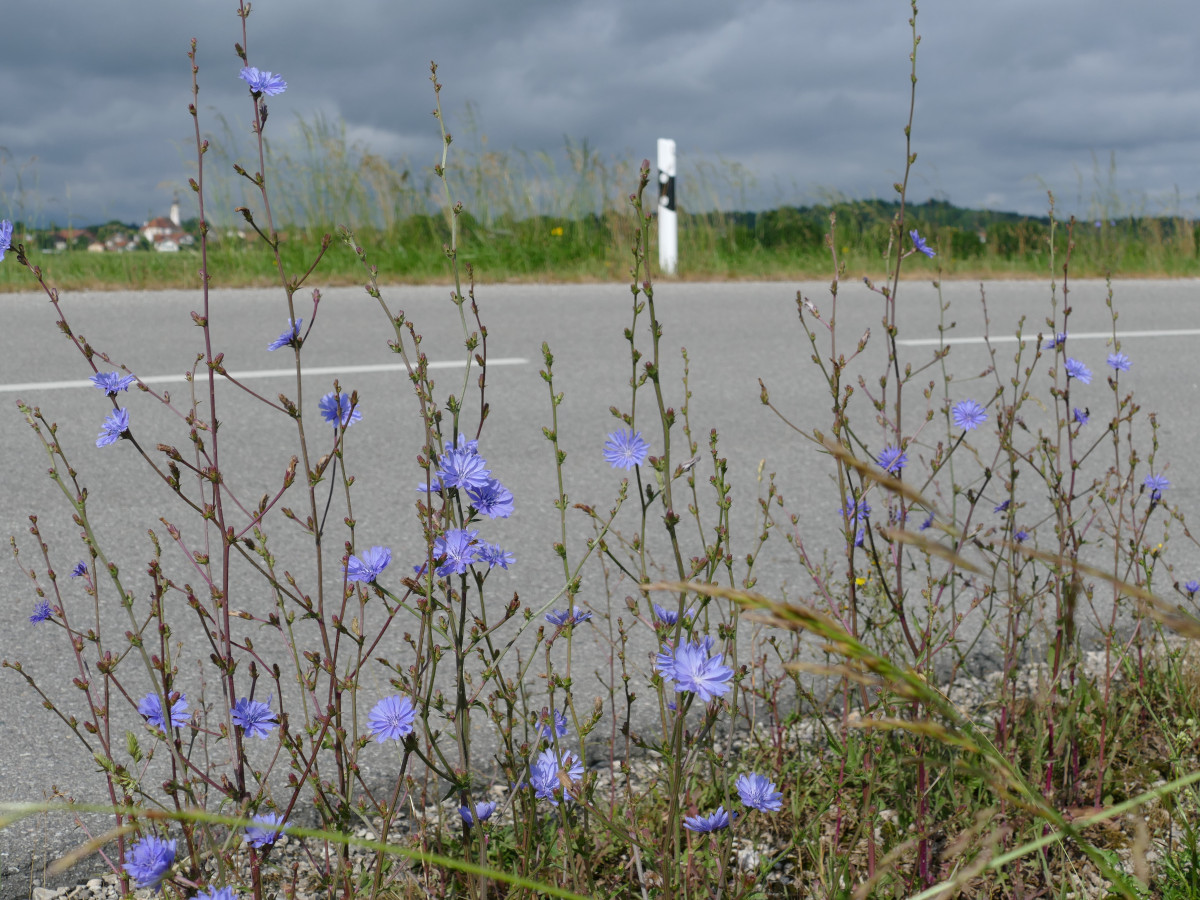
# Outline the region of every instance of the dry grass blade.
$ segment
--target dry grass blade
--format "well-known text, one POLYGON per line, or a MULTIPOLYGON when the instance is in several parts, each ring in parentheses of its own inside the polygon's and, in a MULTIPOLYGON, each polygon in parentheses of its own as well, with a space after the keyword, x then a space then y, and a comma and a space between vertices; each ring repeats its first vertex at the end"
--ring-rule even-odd
MULTIPOLYGON (((1121 593, 1145 604, 1146 612, 1156 621, 1183 636, 1200 641, 1200 620, 1138 585, 1127 582, 1101 568, 1071 557, 1038 550, 1023 543, 1011 541, 996 541, 1001 545, 1029 559, 1036 559, 1059 569, 1063 568, 1101 580, 1113 586, 1121 593)), ((896 529, 888 529, 884 532, 890 539, 913 546, 944 559, 956 565, 979 573, 979 567, 922 534, 896 529)), ((943 526, 944 532, 956 538, 960 535, 953 528, 943 526)))
POLYGON ((1017 798, 1028 810, 1041 818, 1057 832, 1053 839, 1070 838, 1126 900, 1138 900, 1127 878, 1081 832, 1076 824, 1068 821, 989 739, 977 726, 951 703, 947 697, 911 668, 899 666, 871 651, 833 619, 808 607, 777 602, 757 593, 696 582, 658 582, 644 585, 642 589, 648 592, 692 593, 703 596, 718 597, 767 615, 778 627, 809 632, 822 636, 838 653, 879 676, 888 689, 905 698, 918 701, 946 719, 952 727, 946 733, 954 738, 955 745, 977 754, 987 767, 991 789, 999 796, 1017 798))
MULTIPOLYGON (((883 533, 888 539, 918 547, 927 554, 944 560, 954 567, 982 575, 988 574, 973 562, 935 540, 925 535, 900 529, 886 528, 883 533)), ((953 530, 944 528, 945 532, 954 536, 953 530)))
MULTIPOLYGON (((1023 543, 1011 541, 997 541, 1003 546, 1029 559, 1036 559, 1059 568, 1065 568, 1102 580, 1117 588, 1121 593, 1145 603, 1148 612, 1155 620, 1182 635, 1200 641, 1200 621, 1177 606, 1172 606, 1148 590, 1125 581, 1103 569, 1071 557, 1040 551, 1023 543)), ((932 511, 937 509, 924 496, 901 480, 890 476, 875 465, 858 459, 846 448, 822 437, 821 444, 826 450, 865 479, 876 482, 882 488, 932 511)), ((967 558, 926 535, 897 528, 887 528, 882 531, 888 539, 912 546, 953 566, 979 574, 986 574, 984 570, 967 558)), ((938 525, 943 532, 962 544, 963 534, 952 526, 938 525)))
POLYGON ((53 863, 48 870, 50 875, 59 875, 101 850, 105 845, 125 834, 133 833, 134 827, 133 822, 114 828, 89 840, 83 844, 73 849, 53 863))
MULTIPOLYGON (((877 483, 884 490, 899 495, 910 502, 936 513, 936 507, 919 492, 900 479, 894 478, 873 463, 865 462, 854 456, 850 450, 823 437, 820 442, 825 449, 848 467, 856 471, 863 479, 877 483)), ((898 529, 885 529, 883 533, 888 538, 919 547, 930 555, 944 560, 953 566, 979 574, 986 574, 976 564, 927 536, 898 529)), ((955 535, 952 529, 943 528, 948 534, 955 535)))

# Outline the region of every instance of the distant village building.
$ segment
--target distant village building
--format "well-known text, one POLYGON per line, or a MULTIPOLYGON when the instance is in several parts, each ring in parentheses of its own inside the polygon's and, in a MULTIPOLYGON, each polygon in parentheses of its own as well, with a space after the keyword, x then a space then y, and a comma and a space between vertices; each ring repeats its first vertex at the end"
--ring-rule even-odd
MULTIPOLYGON (((71 248, 84 249, 92 253, 133 251, 141 248, 141 237, 158 252, 177 252, 184 247, 192 247, 195 243, 195 238, 183 230, 178 197, 171 204, 168 217, 157 217, 144 222, 141 228, 134 231, 121 230, 128 227, 112 221, 99 229, 105 237, 97 237, 93 232, 82 229, 64 229, 47 233, 40 238, 42 252, 49 253, 65 251, 71 248)), ((26 235, 26 241, 34 240, 32 235, 26 235)))
POLYGON ((122 232, 115 232, 104 243, 105 249, 112 252, 116 252, 129 251, 137 249, 137 242, 122 232))
POLYGON ((157 252, 178 252, 181 247, 194 244, 194 238, 182 231, 179 203, 177 197, 171 204, 169 217, 157 217, 144 223, 140 232, 157 252))
POLYGON ((152 243, 157 239, 163 238, 175 232, 177 228, 173 222, 169 218, 163 217, 156 217, 145 222, 140 231, 145 238, 152 243))
POLYGON ((86 240, 90 243, 94 236, 88 231, 80 229, 63 229, 50 235, 53 241, 52 247, 54 251, 64 251, 81 239, 86 240))

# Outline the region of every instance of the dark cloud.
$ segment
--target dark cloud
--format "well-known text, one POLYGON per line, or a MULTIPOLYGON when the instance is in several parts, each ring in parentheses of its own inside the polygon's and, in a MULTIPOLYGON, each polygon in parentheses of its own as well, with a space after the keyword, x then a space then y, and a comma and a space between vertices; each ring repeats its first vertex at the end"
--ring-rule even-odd
MULTIPOLYGON (((418 4, 373 0, 330 4, 321 0, 259 0, 250 19, 250 61, 284 75, 290 90, 270 104, 275 145, 285 147, 298 117, 344 121, 348 138, 388 158, 428 167, 438 150, 427 64, 439 61, 447 123, 463 144, 558 154, 566 138, 587 144, 611 165, 652 157, 657 136, 675 137, 683 160, 726 180, 710 197, 753 205, 815 201, 827 196, 889 197, 902 168, 909 92, 909 6, 897 0, 693 0, 583 2, 463 0, 418 4)), ((1200 203, 1200 14, 1190 2, 1123 3, 1116 0, 1008 0, 1003 4, 934 0, 921 5, 914 148, 920 155, 911 180, 915 199, 938 195, 957 203, 1040 213, 1049 186, 1065 206, 1086 215, 1095 203, 1195 213, 1200 203)), ((70 0, 43 0, 7 8, 0 38, 0 215, 24 213, 76 224, 112 217, 136 221, 163 210, 190 175, 188 40, 199 41, 204 132, 224 139, 223 125, 248 150, 246 95, 232 47, 242 34, 230 3, 83 4, 70 0)))

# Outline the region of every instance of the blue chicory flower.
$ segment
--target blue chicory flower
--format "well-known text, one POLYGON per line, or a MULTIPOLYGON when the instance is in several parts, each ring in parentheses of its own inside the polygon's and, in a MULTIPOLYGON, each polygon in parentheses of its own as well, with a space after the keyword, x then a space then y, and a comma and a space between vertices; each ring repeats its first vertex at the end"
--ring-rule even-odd
POLYGON ((413 732, 416 715, 416 709, 408 696, 393 695, 382 699, 373 707, 368 717, 368 725, 376 742, 382 743, 388 740, 400 741, 413 732))
POLYGON ((516 561, 512 552, 505 551, 497 545, 481 542, 476 545, 477 562, 488 564, 489 569, 499 566, 505 570, 516 561))
POLYGON ((79 561, 70 572, 70 578, 79 577, 85 575, 87 572, 87 566, 85 561, 79 561))
POLYGON ((299 335, 303 322, 303 317, 294 321, 288 318, 289 327, 267 346, 268 351, 273 351, 292 344, 299 341, 299 335))
POLYGON ((266 96, 275 96, 283 93, 287 89, 287 84, 282 77, 269 71, 260 70, 255 67, 246 66, 242 69, 239 76, 248 84, 251 91, 256 94, 262 94, 266 96))
POLYGON ((115 396, 120 391, 126 391, 137 380, 133 374, 123 376, 117 371, 102 373, 96 373, 89 379, 95 387, 102 390, 108 396, 115 396))
POLYGON ((436 474, 442 488, 459 488, 464 490, 485 487, 490 479, 490 471, 486 467, 486 461, 477 452, 478 441, 466 441, 465 436, 459 435, 457 445, 447 442, 440 460, 441 465, 436 474))
MULTIPOLYGON (((679 617, 679 613, 673 609, 668 609, 656 603, 652 603, 654 615, 659 621, 668 626, 673 626, 677 624, 679 617)), ((686 619, 694 617, 697 611, 694 606, 683 612, 683 618, 686 619)))
POLYGON ((1029 538, 1029 533, 1024 530, 1018 530, 1014 536, 1017 543, 1021 543, 1029 538))
POLYGON ((1081 362, 1072 358, 1068 358, 1064 365, 1068 378, 1074 378, 1084 384, 1090 384, 1092 377, 1092 372, 1081 362))
POLYGON ((0 261, 3 260, 5 252, 11 249, 11 244, 13 229, 12 221, 6 220, 0 220, 0 261))
MULTIPOLYGON (((488 820, 493 814, 496 808, 496 803, 488 801, 484 802, 478 802, 474 804, 475 812, 478 816, 478 821, 481 822, 488 820)), ((460 815, 464 823, 469 826, 475 824, 475 818, 469 806, 464 805, 459 808, 460 815)))
POLYGON ((880 453, 878 457, 878 463, 881 468, 893 475, 898 475, 900 470, 907 464, 907 456, 899 446, 887 446, 880 453))
POLYGON ((154 887, 156 891, 174 861, 176 850, 176 841, 163 839, 155 835, 149 835, 132 845, 123 867, 126 873, 132 876, 139 888, 154 887))
POLYGON ((919 527, 920 532, 927 530, 933 525, 935 517, 934 513, 930 512, 925 520, 921 524, 919 527))
POLYGON ((779 811, 782 806, 782 794, 776 790, 776 785, 763 775, 753 773, 748 775, 740 775, 735 782, 735 787, 743 804, 749 807, 760 811, 769 812, 779 811))
POLYGON ((529 784, 534 790, 537 798, 548 800, 553 806, 558 806, 563 789, 559 776, 560 771, 565 773, 571 782, 576 783, 580 781, 584 771, 583 764, 575 754, 568 752, 564 753, 560 761, 553 748, 548 748, 540 754, 530 770, 529 784))
POLYGON ((1170 486, 1170 482, 1163 475, 1148 475, 1144 481, 1144 487, 1151 491, 1151 499, 1153 503, 1161 500, 1162 491, 1166 490, 1170 486))
POLYGON ((264 740, 268 738, 270 731, 278 726, 277 716, 270 707, 269 701, 265 703, 247 698, 239 698, 232 709, 232 720, 234 725, 242 728, 247 737, 257 737, 264 740))
POLYGON ((713 645, 712 637, 707 637, 700 641, 682 644, 673 650, 666 644, 656 658, 655 667, 665 680, 675 682, 675 692, 693 692, 705 703, 731 690, 732 668, 722 665, 723 654, 709 655, 713 645))
POLYGON ((1068 336, 1067 332, 1058 333, 1046 340, 1042 347, 1043 350, 1052 350, 1064 345, 1068 336))
POLYGON ((1129 371, 1131 367, 1131 361, 1128 356, 1123 353, 1115 353, 1107 355, 1107 364, 1117 372, 1124 371, 1129 371))
POLYGON ((918 231, 914 229, 910 231, 910 237, 913 243, 915 251, 925 254, 927 257, 932 258, 936 255, 932 248, 928 247, 926 241, 920 236, 918 231))
POLYGON ((252 820, 255 824, 245 828, 243 841, 258 849, 276 842, 280 836, 282 826, 286 824, 282 815, 271 812, 255 815, 252 820))
POLYGON ((1189 580, 1184 586, 1185 591, 1190 595, 1193 595, 1200 590, 1200 581, 1193 580, 1189 580))
POLYGON ((391 552, 389 548, 379 546, 375 546, 363 552, 361 558, 353 555, 349 556, 345 569, 347 580, 351 582, 373 583, 391 562, 391 552))
MULTIPOLYGON (((157 693, 152 691, 142 698, 138 706, 138 711, 147 721, 151 725, 160 730, 166 731, 160 698, 157 693)), ((186 694, 181 693, 177 699, 172 701, 170 718, 172 727, 180 727, 189 723, 190 715, 187 710, 186 694)))
POLYGON ((868 518, 871 512, 871 508, 863 497, 860 497, 856 500, 852 491, 848 491, 845 500, 845 505, 839 508, 839 512, 843 513, 852 522, 865 522, 868 518))
POLYGON ((604 447, 604 459, 614 468, 632 469, 643 463, 649 452, 649 446, 639 433, 630 429, 618 431, 608 434, 604 447))
POLYGON ((98 448, 110 445, 118 440, 129 427, 129 415, 127 410, 120 408, 110 412, 103 423, 96 442, 98 448))
POLYGON ((318 405, 322 418, 336 429, 340 425, 345 429, 362 419, 361 404, 352 404, 350 395, 344 392, 340 393, 330 392, 321 397, 318 405))
POLYGON ((1089 411, 1085 409, 1074 408, 1073 413, 1073 417, 1076 423, 1080 425, 1085 425, 1089 422, 1090 415, 1089 411))
POLYGON ((452 574, 465 574, 472 563, 479 561, 476 549, 477 544, 475 540, 478 534, 477 530, 453 529, 435 539, 434 548, 434 558, 445 558, 435 571, 440 578, 452 574))
POLYGON ((994 507, 994 513, 1002 513, 1008 510, 1011 500, 1005 500, 994 507))
POLYGON ((38 624, 50 618, 52 614, 52 610, 49 603, 45 600, 40 600, 35 605, 34 612, 28 617, 31 624, 38 624))
POLYGON ((476 511, 493 519, 500 518, 508 518, 514 511, 514 499, 512 493, 496 479, 488 479, 482 486, 469 486, 466 491, 470 504, 476 511))
POLYGON ((724 810, 723 806, 719 806, 716 811, 708 816, 689 816, 684 818, 684 828, 697 833, 709 833, 729 828, 732 815, 724 810))
POLYGON ((988 418, 985 409, 973 400, 968 399, 960 402, 952 408, 952 417, 956 426, 966 431, 974 430, 982 424, 988 418))
POLYGON ((560 737, 566 736, 568 732, 568 722, 564 713, 560 710, 554 710, 544 707, 538 718, 537 730, 546 740, 553 741, 555 734, 560 737))
POLYGON ((196 894, 193 900, 238 900, 237 895, 233 888, 227 886, 218 888, 214 886, 210 888, 208 892, 201 892, 196 894))
POLYGON ((553 610, 545 616, 547 622, 554 625, 559 626, 580 624, 592 618, 592 613, 584 610, 578 606, 574 606, 572 611, 560 610, 553 610))

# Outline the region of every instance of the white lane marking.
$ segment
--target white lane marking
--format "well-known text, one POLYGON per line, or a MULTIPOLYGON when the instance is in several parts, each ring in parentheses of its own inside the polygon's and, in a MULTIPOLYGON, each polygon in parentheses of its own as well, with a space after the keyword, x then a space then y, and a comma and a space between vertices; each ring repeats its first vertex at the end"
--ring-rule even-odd
MULTIPOLYGON (((396 371, 407 372, 407 368, 402 364, 371 364, 334 367, 313 367, 304 369, 303 374, 307 376, 348 375, 352 374, 392 372, 396 371)), ((47 390, 89 387, 95 387, 90 380, 64 380, 54 381, 0 384, 0 392, 16 392, 30 390, 47 390)), ((240 382, 249 379, 295 376, 295 369, 266 369, 229 373, 240 382)), ((146 384, 184 383, 188 380, 183 374, 173 375, 155 375, 139 378, 146 384)), ((524 358, 501 358, 488 360, 488 367, 497 366, 524 365, 530 362, 524 358)), ((432 361, 428 363, 429 370, 459 368, 465 366, 465 361, 432 361)))
MULTIPOLYGON (((1167 330, 1126 331, 1115 333, 1118 340, 1129 338, 1199 336, 1200 329, 1167 330)), ((1112 332, 1068 332, 1068 341, 1105 339, 1110 341, 1113 336, 1112 332)), ((901 346, 939 346, 943 343, 942 339, 932 338, 930 339, 898 339, 896 343, 901 346)), ((948 337, 943 342, 948 345, 959 344, 984 344, 985 340, 981 335, 970 337, 948 337)), ((988 338, 993 343, 1004 343, 1017 342, 1018 338, 1014 335, 1001 335, 988 338)), ((1036 335, 1021 338, 1022 343, 1036 340, 1036 335)), ((1045 340, 1049 339, 1050 335, 1046 333, 1045 340)))

